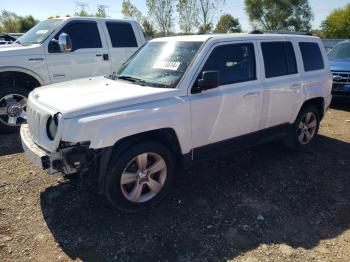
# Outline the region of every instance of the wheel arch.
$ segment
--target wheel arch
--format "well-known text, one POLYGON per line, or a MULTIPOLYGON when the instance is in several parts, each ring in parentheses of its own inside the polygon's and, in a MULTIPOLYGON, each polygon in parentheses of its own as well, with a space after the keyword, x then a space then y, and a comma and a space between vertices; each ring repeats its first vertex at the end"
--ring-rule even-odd
POLYGON ((325 110, 325 99, 322 97, 316 97, 305 101, 302 106, 299 112, 306 106, 312 105, 316 107, 318 110, 320 114, 321 120, 324 116, 325 110))
POLYGON ((121 154, 131 146, 137 143, 146 142, 157 142, 162 144, 169 148, 174 157, 175 163, 180 164, 179 168, 183 167, 182 166, 182 153, 180 145, 178 138, 174 129, 170 128, 163 128, 159 129, 143 132, 136 134, 123 138, 118 141, 112 146, 107 148, 101 149, 101 158, 99 161, 98 177, 99 183, 99 192, 103 194, 105 187, 105 183, 107 175, 108 169, 112 156, 121 154))
POLYGON ((27 88, 30 90, 32 90, 37 87, 41 86, 45 84, 44 80, 36 73, 31 70, 25 68, 17 67, 3 67, 1 68, 0 69, 0 87, 5 86, 13 86, 17 84, 18 83, 23 87, 27 88))

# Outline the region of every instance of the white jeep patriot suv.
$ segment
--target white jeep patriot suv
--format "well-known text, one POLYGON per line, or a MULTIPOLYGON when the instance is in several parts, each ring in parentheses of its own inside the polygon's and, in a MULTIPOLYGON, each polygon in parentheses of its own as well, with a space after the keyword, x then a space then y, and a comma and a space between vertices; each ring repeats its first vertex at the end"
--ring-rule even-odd
POLYGON ((85 17, 66 17, 45 20, 38 24, 21 37, 14 44, 0 46, 0 133, 18 131, 20 124, 26 120, 26 102, 28 93, 37 87, 54 83, 86 77, 110 74, 119 67, 141 46, 146 42, 140 26, 136 21, 85 17))
POLYGON ((222 154, 277 139, 282 139, 289 148, 302 149, 310 144, 317 134, 320 122, 331 101, 332 77, 322 43, 319 38, 305 36, 236 34, 232 35, 205 35, 164 38, 152 40, 134 54, 121 68, 118 72, 107 77, 89 78, 38 88, 30 93, 28 101, 28 123, 21 126, 21 137, 24 148, 29 158, 51 174, 68 174, 91 171, 98 177, 99 189, 115 207, 128 211, 144 209, 160 201, 167 193, 179 167, 187 167, 192 163, 222 154))

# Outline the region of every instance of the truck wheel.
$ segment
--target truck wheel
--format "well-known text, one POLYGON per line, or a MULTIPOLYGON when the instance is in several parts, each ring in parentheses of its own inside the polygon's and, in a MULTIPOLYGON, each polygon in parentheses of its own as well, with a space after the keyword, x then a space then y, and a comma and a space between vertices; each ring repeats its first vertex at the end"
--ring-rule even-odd
POLYGON ((26 109, 27 97, 30 91, 25 88, 16 86, 14 87, 10 87, 0 88, 0 133, 13 133, 18 131, 21 124, 26 121, 26 109))
POLYGON ((169 150, 160 143, 152 142, 144 142, 135 145, 120 154, 113 156, 110 162, 109 173, 107 174, 105 194, 109 201, 117 208, 125 212, 135 212, 152 207, 163 199, 169 191, 172 183, 175 171, 175 166, 173 156, 169 150))
POLYGON ((320 122, 320 115, 318 110, 315 106, 309 105, 311 106, 305 106, 300 112, 295 122, 290 129, 285 140, 285 144, 289 149, 298 151, 304 149, 313 142, 318 133, 320 122))

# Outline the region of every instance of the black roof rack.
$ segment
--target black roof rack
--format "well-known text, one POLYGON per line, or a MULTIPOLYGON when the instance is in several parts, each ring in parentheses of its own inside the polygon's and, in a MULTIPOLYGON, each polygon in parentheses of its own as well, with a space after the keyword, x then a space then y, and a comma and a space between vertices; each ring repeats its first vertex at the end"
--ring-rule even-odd
POLYGON ((253 34, 284 34, 301 35, 306 35, 311 36, 313 35, 309 32, 297 32, 285 30, 254 30, 248 33, 253 34))

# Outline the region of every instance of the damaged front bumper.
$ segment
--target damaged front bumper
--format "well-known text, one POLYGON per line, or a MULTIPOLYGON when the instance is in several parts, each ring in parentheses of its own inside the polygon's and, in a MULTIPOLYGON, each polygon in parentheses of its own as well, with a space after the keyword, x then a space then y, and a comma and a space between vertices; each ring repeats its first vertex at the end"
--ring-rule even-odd
POLYGON ((87 150, 79 144, 60 149, 56 152, 51 153, 42 148, 36 144, 31 137, 29 129, 27 124, 23 124, 20 129, 20 133, 22 145, 26 155, 35 165, 47 171, 49 175, 65 175, 72 174, 78 172, 81 168, 87 161, 87 150))

